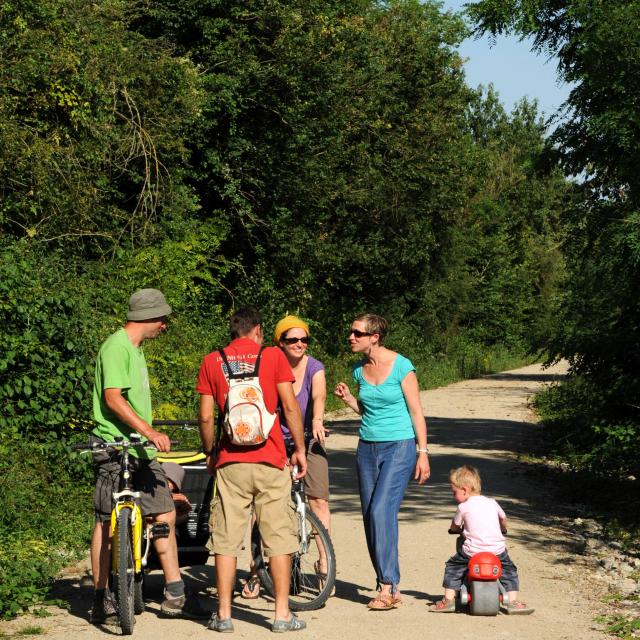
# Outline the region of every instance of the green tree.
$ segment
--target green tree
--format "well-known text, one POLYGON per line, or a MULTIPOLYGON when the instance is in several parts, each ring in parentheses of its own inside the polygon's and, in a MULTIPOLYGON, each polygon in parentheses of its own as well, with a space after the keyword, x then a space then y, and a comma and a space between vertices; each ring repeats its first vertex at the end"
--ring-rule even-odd
POLYGON ((199 92, 196 71, 187 61, 172 57, 167 47, 157 39, 146 39, 126 28, 131 19, 126 3, 117 0, 88 4, 78 0, 5 2, 0 13, 0 34, 3 63, 0 67, 0 189, 0 233, 18 238, 25 237, 90 257, 113 251, 116 246, 136 246, 157 236, 160 221, 182 216, 194 206, 192 197, 181 178, 184 156, 184 134, 198 110, 199 92))
POLYGON ((151 32, 160 29, 203 69, 209 98, 200 129, 192 139, 195 184, 205 204, 200 215, 227 215, 231 230, 226 247, 244 264, 244 274, 228 284, 240 297, 274 309, 274 317, 288 308, 320 319, 328 336, 333 334, 357 308, 371 307, 399 318, 418 311, 424 304, 422 291, 439 275, 440 254, 446 251, 470 181, 465 111, 472 94, 465 85, 460 58, 453 48, 465 34, 461 20, 440 13, 437 4, 406 1, 380 5, 368 2, 341 3, 297 2, 188 3, 165 0, 153 6, 154 19, 139 26, 151 32))
MULTIPOLYGON (((574 373, 582 377, 582 384, 572 384, 575 396, 564 412, 563 424, 575 446, 589 453, 589 463, 616 471, 637 467, 640 418, 637 399, 640 394, 640 283, 640 185, 637 168, 640 160, 640 112, 637 101, 640 79, 640 42, 636 36, 640 22, 640 2, 633 0, 612 3, 581 0, 485 0, 469 5, 469 15, 477 22, 479 32, 495 34, 513 31, 534 38, 534 50, 557 55, 559 76, 573 86, 553 137, 550 155, 558 159, 568 175, 579 176, 578 201, 565 218, 566 236, 564 247, 569 273, 558 331, 547 342, 553 356, 569 358, 574 373)), ((561 396, 566 403, 570 394, 561 396)))
POLYGON ((549 319, 555 309, 555 290, 564 268, 559 248, 560 234, 558 218, 570 190, 559 169, 541 161, 545 143, 546 128, 537 112, 537 105, 523 99, 508 116, 491 86, 486 95, 479 95, 469 110, 469 123, 474 141, 476 180, 466 208, 466 223, 459 228, 458 250, 462 260, 454 268, 461 272, 457 323, 465 327, 470 336, 484 344, 503 343, 532 348, 540 347, 540 338, 548 328, 549 319))

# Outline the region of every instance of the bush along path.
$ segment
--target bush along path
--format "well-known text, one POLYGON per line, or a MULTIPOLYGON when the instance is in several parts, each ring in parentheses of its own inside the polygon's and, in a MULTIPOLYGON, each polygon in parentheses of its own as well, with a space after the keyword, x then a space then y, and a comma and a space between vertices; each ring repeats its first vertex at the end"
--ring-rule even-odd
MULTIPOLYGON (((332 488, 332 534, 338 562, 336 593, 322 610, 300 614, 309 626, 300 637, 355 640, 369 634, 401 640, 412 640, 417 637, 452 637, 478 640, 502 638, 546 640, 603 638, 602 625, 594 619, 612 611, 603 601, 607 588, 594 559, 594 553, 607 555, 609 547, 603 550, 577 522, 576 503, 584 504, 587 496, 577 496, 572 500, 557 500, 556 485, 561 474, 553 476, 522 460, 538 449, 542 431, 528 403, 531 395, 563 374, 561 366, 547 371, 536 365, 421 393, 429 428, 432 474, 427 486, 410 485, 401 510, 400 546, 402 606, 386 612, 371 612, 365 605, 375 593, 375 580, 364 541, 353 456, 357 441, 357 417, 344 411, 334 412, 327 420, 333 431, 328 441, 332 488), (466 614, 434 615, 429 605, 443 594, 441 585, 444 562, 454 552, 455 538, 446 532, 455 508, 448 481, 449 468, 470 463, 478 468, 483 478, 483 493, 499 500, 509 519, 508 549, 520 572, 522 599, 537 610, 530 616, 474 617, 466 614)), ((52 616, 35 621, 27 617, 0 624, 0 634, 11 635, 31 624, 39 625, 43 637, 60 639, 81 633, 84 638, 102 638, 104 631, 87 623, 92 591, 85 566, 68 571, 58 580, 54 595, 69 602, 69 611, 51 608, 52 616)), ((148 610, 138 617, 134 634, 139 637, 209 638, 211 633, 202 622, 160 619, 161 577, 155 572, 148 577, 148 610)), ((235 635, 254 638, 271 637, 269 625, 273 615, 273 603, 262 595, 254 600, 234 599, 235 635)), ((213 566, 188 568, 188 583, 200 592, 201 602, 213 608, 216 600, 212 594, 213 566)), ((244 575, 249 563, 245 551, 239 559, 239 577, 244 575)))

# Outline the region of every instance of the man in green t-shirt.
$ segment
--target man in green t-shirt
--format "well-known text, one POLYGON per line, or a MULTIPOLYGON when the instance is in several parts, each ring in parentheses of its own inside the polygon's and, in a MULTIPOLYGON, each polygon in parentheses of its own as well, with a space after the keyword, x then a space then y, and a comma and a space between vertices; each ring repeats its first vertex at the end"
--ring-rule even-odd
MULTIPOLYGON (((143 440, 153 443, 159 452, 169 452, 170 438, 152 428, 152 409, 148 375, 145 358, 141 345, 145 340, 156 338, 166 329, 168 316, 172 311, 161 292, 155 289, 143 289, 135 292, 130 299, 126 325, 104 341, 97 358, 93 394, 93 410, 96 426, 92 433, 95 440, 111 441, 119 435, 128 439, 132 433, 139 433, 143 440)), ((165 474, 155 457, 155 451, 131 449, 133 469, 133 486, 141 493, 140 504, 144 516, 152 516, 155 522, 168 523, 169 537, 153 539, 165 579, 165 598, 161 606, 161 613, 171 617, 208 618, 209 613, 201 608, 195 596, 186 592, 179 568, 175 532, 175 509, 165 474)), ((110 515, 113 507, 112 494, 118 487, 120 468, 119 453, 102 451, 94 455, 96 478, 94 501, 96 520, 91 546, 91 560, 95 592, 91 621, 97 624, 115 624, 117 620, 115 604, 108 588, 110 561, 110 515)))

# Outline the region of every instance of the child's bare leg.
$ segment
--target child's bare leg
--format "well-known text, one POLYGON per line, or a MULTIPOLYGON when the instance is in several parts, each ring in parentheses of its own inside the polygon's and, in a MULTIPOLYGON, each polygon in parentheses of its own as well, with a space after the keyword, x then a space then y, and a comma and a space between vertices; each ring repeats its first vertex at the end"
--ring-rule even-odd
POLYGON ((456 591, 452 589, 446 588, 445 587, 444 598, 446 600, 451 600, 455 599, 456 593, 456 591))
POLYGON ((508 602, 512 603, 518 601, 518 597, 519 593, 518 591, 509 591, 507 594, 508 598, 508 602))

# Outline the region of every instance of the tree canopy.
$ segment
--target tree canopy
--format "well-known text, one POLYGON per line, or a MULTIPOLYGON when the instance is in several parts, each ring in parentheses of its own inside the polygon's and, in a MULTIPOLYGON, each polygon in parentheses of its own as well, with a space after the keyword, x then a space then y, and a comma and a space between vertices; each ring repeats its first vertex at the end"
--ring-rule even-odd
MULTIPOLYGON (((90 337, 72 356, 89 365, 103 335, 116 325, 131 291, 141 286, 161 286, 176 309, 175 333, 164 347, 151 347, 164 388, 162 402, 184 412, 193 404, 193 375, 202 353, 224 340, 226 313, 246 301, 264 308, 269 324, 291 310, 312 319, 324 354, 341 354, 345 345, 336 339, 353 314, 369 308, 389 316, 402 336, 418 330, 427 351, 440 352, 456 335, 480 344, 505 344, 521 350, 535 343, 553 309, 555 285, 563 264, 557 249, 558 217, 569 189, 556 168, 541 159, 546 134, 535 104, 524 102, 507 115, 493 91, 474 92, 465 84, 463 64, 455 48, 468 31, 459 17, 443 13, 435 2, 237 2, 161 0, 152 4, 111 0, 90 5, 76 0, 7 3, 0 20, 4 64, 0 72, 0 190, 0 242, 6 252, 7 288, 15 293, 3 305, 5 326, 23 332, 15 310, 53 278, 34 265, 46 264, 69 306, 65 317, 85 327, 84 304, 93 309, 90 337), (23 270, 38 282, 20 282, 23 270)), ((22 368, 6 365, 3 383, 14 389, 22 368)))
POLYGON ((564 439, 597 468, 626 471, 637 468, 640 419, 638 400, 640 393, 640 232, 638 164, 640 160, 640 108, 638 104, 640 69, 638 30, 640 23, 640 2, 633 0, 614 2, 593 2, 585 0, 485 0, 467 5, 480 33, 515 32, 523 36, 533 36, 535 50, 559 56, 558 75, 573 86, 556 130, 549 140, 547 155, 560 163, 567 175, 576 177, 576 200, 563 217, 564 235, 563 249, 569 269, 557 323, 546 341, 554 357, 567 357, 579 378, 562 393, 560 410, 564 439))

